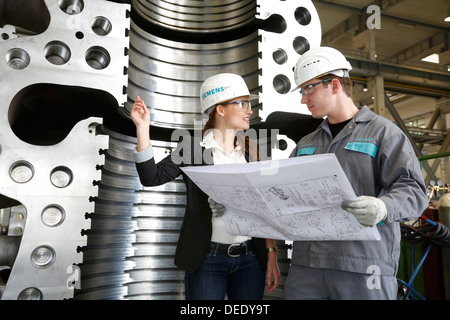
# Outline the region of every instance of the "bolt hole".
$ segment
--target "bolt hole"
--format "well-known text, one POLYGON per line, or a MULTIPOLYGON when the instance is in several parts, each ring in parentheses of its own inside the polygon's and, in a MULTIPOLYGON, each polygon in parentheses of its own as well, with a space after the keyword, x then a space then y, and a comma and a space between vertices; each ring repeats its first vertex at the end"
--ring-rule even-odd
POLYGON ((22 49, 16 48, 12 49, 10 49, 6 54, 6 59, 8 66, 12 68, 12 69, 21 70, 25 68, 29 65, 30 61, 30 57, 26 51, 22 49))
POLYGON ((294 49, 297 53, 301 55, 308 51, 311 48, 307 39, 301 36, 294 38, 293 45, 294 49))
POLYGON ((68 46, 62 42, 58 41, 53 41, 49 43, 48 43, 45 48, 44 50, 44 54, 47 60, 51 63, 55 65, 62 65, 66 63, 70 60, 71 56, 71 54, 70 50, 68 46))
POLYGON ((74 15, 78 14, 82 12, 84 8, 84 1, 80 0, 58 0, 58 5, 63 12, 70 15, 74 15))
POLYGON ((94 69, 99 70, 105 69, 109 65, 110 61, 110 56, 107 50, 101 47, 95 46, 96 47, 91 47, 86 53, 85 58, 88 65, 94 69))
POLYGON ((281 65, 287 62, 288 58, 287 54, 286 53, 283 49, 278 49, 273 52, 272 56, 274 60, 277 64, 281 65))
POLYGON ((110 21, 106 18, 101 16, 94 18, 94 19, 91 25, 92 29, 96 34, 100 36, 104 36, 108 35, 111 31, 112 29, 112 25, 110 21))
POLYGON ((303 7, 300 7, 295 10, 294 15, 297 22, 302 25, 308 25, 311 21, 311 15, 308 9, 307 9, 303 7))
POLYGON ((275 76, 273 80, 273 86, 276 91, 281 94, 286 94, 290 92, 291 84, 289 80, 285 75, 280 74, 276 76, 275 76))

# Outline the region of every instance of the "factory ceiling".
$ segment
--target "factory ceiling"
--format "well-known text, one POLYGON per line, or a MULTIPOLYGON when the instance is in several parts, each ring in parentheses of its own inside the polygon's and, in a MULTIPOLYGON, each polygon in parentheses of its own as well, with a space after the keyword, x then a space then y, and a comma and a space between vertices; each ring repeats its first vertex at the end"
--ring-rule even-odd
POLYGON ((450 87, 450 61, 449 38, 450 22, 443 21, 448 15, 450 3, 446 0, 388 0, 384 1, 364 0, 313 0, 321 21, 322 31, 322 45, 332 46, 342 51, 356 63, 359 59, 373 61, 360 66, 367 72, 383 72, 387 74, 397 73, 397 77, 389 75, 390 80, 397 78, 399 82, 408 82, 430 89, 430 93, 443 89, 441 93, 448 96, 450 87), (372 30, 374 41, 370 44, 368 29, 372 30))

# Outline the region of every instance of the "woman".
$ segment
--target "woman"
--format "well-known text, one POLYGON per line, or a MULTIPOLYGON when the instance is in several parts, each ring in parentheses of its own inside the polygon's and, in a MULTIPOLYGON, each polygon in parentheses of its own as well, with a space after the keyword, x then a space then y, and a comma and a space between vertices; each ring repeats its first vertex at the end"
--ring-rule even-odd
POLYGON ((186 299, 193 300, 204 299, 219 300, 227 297, 231 300, 245 299, 250 300, 263 299, 265 286, 268 292, 273 291, 278 285, 280 275, 276 258, 277 250, 273 240, 230 235, 226 230, 220 213, 216 209, 213 215, 209 202, 214 203, 181 170, 181 166, 210 164, 243 163, 258 160, 256 148, 256 144, 245 143, 245 139, 239 139, 238 131, 249 129, 252 111, 249 100, 258 96, 251 95, 242 77, 234 74, 225 73, 210 77, 202 84, 200 95, 202 113, 209 114, 209 119, 204 128, 202 141, 189 137, 190 147, 183 151, 177 150, 156 164, 153 157, 149 135, 150 115, 144 102, 138 96, 132 108, 131 117, 137 129, 136 167, 142 184, 146 186, 160 185, 172 180, 182 174, 186 185, 187 199, 186 211, 180 233, 175 256, 175 264, 181 269, 185 271, 186 299), (203 158, 208 150, 213 161, 207 164, 203 158), (193 159, 198 159, 199 154, 203 160, 199 163, 193 159))

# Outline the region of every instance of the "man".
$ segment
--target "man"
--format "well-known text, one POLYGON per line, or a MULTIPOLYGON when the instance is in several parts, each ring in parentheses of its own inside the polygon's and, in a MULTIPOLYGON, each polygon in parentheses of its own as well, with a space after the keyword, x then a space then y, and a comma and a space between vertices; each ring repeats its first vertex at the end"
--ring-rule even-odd
POLYGON ((317 130, 301 139, 292 153, 290 157, 327 153, 335 153, 358 198, 355 202, 343 203, 343 208, 354 215, 361 224, 368 227, 376 226, 381 236, 381 241, 295 241, 293 245, 292 261, 285 286, 285 299, 396 299, 397 289, 396 276, 400 251, 400 233, 399 222, 411 220, 418 217, 428 205, 426 188, 419 164, 409 140, 397 126, 373 112, 366 106, 359 109, 352 100, 352 83, 349 78, 350 64, 339 51, 328 47, 318 47, 310 50, 300 57, 294 70, 296 83, 301 95, 301 103, 306 105, 314 118, 326 117, 317 130))

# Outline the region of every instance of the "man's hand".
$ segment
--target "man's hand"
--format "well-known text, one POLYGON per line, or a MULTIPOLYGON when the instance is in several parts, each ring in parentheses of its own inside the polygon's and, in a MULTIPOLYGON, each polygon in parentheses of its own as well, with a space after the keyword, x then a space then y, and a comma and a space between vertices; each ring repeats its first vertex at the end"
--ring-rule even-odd
POLYGON ((383 201, 377 198, 368 196, 360 196, 354 201, 344 201, 342 204, 342 208, 347 211, 353 214, 357 219, 361 225, 370 227, 374 226, 381 221, 385 220, 387 216, 387 210, 385 205, 383 201))

